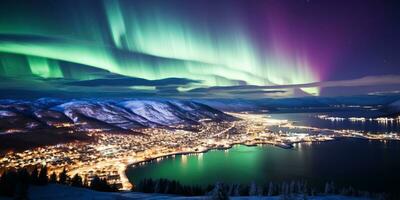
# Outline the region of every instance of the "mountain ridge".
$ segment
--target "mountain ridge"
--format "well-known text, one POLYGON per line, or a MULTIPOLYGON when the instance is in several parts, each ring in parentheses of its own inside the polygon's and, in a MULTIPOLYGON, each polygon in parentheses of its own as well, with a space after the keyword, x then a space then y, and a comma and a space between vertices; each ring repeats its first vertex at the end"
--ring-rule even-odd
POLYGON ((75 126, 82 130, 95 128, 115 130, 130 130, 143 128, 162 127, 172 127, 183 124, 198 124, 199 120, 207 118, 213 121, 227 121, 234 120, 235 118, 221 111, 204 104, 198 102, 187 100, 141 100, 137 99, 111 100, 81 99, 66 100, 47 98, 43 98, 35 100, 0 100, 0 131, 5 131, 10 128, 32 129, 39 128, 61 126, 75 126))

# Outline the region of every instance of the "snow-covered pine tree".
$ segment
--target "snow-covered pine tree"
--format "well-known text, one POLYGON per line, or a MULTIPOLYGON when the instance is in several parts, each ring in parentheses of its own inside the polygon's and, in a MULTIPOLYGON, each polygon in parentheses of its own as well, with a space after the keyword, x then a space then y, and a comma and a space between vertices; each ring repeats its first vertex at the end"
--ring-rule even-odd
POLYGON ((250 186, 249 195, 250 196, 254 196, 258 195, 257 188, 257 186, 255 182, 253 181, 250 186))
POLYGON ((211 194, 211 198, 209 199, 214 200, 229 200, 229 197, 224 188, 222 183, 218 182, 215 185, 215 186, 211 194))
POLYGON ((274 186, 272 182, 269 183, 268 192, 268 196, 272 196, 274 193, 274 186))

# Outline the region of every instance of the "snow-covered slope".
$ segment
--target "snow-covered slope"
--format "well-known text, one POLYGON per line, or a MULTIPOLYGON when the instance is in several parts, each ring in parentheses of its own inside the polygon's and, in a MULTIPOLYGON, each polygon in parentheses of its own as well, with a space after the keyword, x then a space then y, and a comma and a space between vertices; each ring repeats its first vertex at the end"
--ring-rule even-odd
MULTIPOLYGON (((149 200, 160 200, 164 199, 175 200, 199 200, 210 199, 206 196, 200 196, 190 197, 178 196, 162 194, 153 194, 130 192, 123 192, 113 193, 99 192, 81 188, 77 188, 61 185, 53 184, 45 186, 34 186, 30 187, 28 194, 29 194, 29 199, 34 200, 44 200, 42 199, 51 200, 94 200, 92 199, 101 200, 132 200, 136 199, 149 200)), ((312 200, 369 200, 369 198, 355 197, 350 197, 335 195, 328 196, 321 196, 307 197, 307 199, 312 200)), ((254 200, 258 199, 263 200, 279 200, 282 198, 279 196, 265 197, 253 196, 248 197, 232 197, 229 199, 236 200, 254 200)), ((297 199, 292 200, 299 200, 304 198, 300 197, 297 199)))
POLYGON ((169 101, 165 100, 123 100, 119 101, 113 100, 90 100, 86 99, 82 100, 61 100, 55 99, 44 98, 34 101, 0 100, 0 127, 11 128, 11 127, 18 128, 37 127, 56 126, 62 124, 73 124, 82 129, 96 128, 109 129, 119 129, 126 130, 146 127, 171 126, 181 124, 196 124, 201 119, 208 118, 215 121, 228 120, 233 120, 233 117, 213 108, 198 102, 173 100, 169 101))

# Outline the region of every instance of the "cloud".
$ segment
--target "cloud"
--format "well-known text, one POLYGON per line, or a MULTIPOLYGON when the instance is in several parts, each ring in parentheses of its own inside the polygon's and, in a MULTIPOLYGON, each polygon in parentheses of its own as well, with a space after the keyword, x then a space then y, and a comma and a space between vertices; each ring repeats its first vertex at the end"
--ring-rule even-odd
POLYGON ((106 78, 94 79, 90 80, 76 81, 65 83, 66 85, 75 86, 95 87, 104 86, 158 86, 182 86, 195 83, 200 83, 200 81, 183 78, 170 78, 155 80, 149 80, 140 78, 128 77, 123 77, 121 78, 106 78))
POLYGON ((231 93, 238 94, 266 94, 281 93, 285 93, 288 91, 284 90, 247 90, 243 91, 235 91, 231 93))
POLYGON ((318 88, 341 87, 354 87, 367 86, 390 85, 395 85, 400 84, 400 75, 384 75, 382 76, 369 76, 356 79, 346 80, 330 81, 318 82, 303 84, 278 85, 263 86, 251 85, 230 86, 220 87, 198 88, 188 91, 191 92, 196 92, 194 93, 203 92, 214 92, 223 91, 227 92, 230 91, 234 93, 238 91, 254 90, 275 89, 288 89, 307 88, 320 87, 318 88))
POLYGON ((370 76, 356 79, 320 82, 304 84, 261 86, 251 85, 245 85, 218 87, 208 87, 192 89, 188 91, 178 89, 182 87, 190 88, 194 86, 199 86, 200 81, 183 78, 171 78, 155 80, 150 80, 139 78, 128 77, 121 75, 109 73, 102 73, 101 77, 89 80, 53 79, 45 79, 38 77, 34 79, 22 77, 18 77, 19 80, 13 80, 16 78, 1 77, 5 79, 0 79, 0 88, 3 92, 0 98, 9 97, 25 97, 56 96, 60 94, 64 96, 78 97, 83 96, 121 96, 148 96, 188 98, 245 98, 249 99, 266 98, 277 98, 309 96, 299 88, 311 88, 316 87, 321 88, 325 88, 322 96, 354 95, 385 91, 388 90, 398 90, 400 85, 400 75, 370 76))

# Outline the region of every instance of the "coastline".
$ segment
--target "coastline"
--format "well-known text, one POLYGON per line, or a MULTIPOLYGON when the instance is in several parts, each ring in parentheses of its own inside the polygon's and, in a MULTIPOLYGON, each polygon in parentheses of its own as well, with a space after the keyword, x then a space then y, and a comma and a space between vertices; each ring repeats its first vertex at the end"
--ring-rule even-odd
MULTIPOLYGON (((123 173, 120 174, 121 180, 122 183, 126 182, 122 180, 127 180, 130 184, 131 188, 130 189, 123 185, 123 186, 120 190, 122 191, 127 190, 131 190, 133 186, 131 182, 129 180, 126 174, 126 170, 130 167, 134 167, 136 165, 156 160, 160 158, 164 158, 172 156, 182 155, 195 154, 206 153, 213 150, 225 150, 230 149, 235 146, 237 145, 241 145, 248 146, 248 147, 255 146, 260 144, 265 145, 270 145, 279 147, 284 148, 275 144, 271 143, 273 142, 257 142, 252 144, 244 143, 233 143, 223 147, 219 147, 203 148, 203 150, 199 151, 189 151, 173 152, 165 154, 157 155, 153 157, 149 158, 145 158, 145 159, 132 162, 126 164, 124 168, 123 173)), ((289 149, 291 148, 287 148, 285 149, 289 149)))
MULTIPOLYGON (((335 136, 328 140, 303 141, 294 142, 286 143, 276 143, 263 141, 245 142, 233 143, 223 147, 215 147, 205 148, 200 151, 187 151, 173 152, 165 154, 157 155, 153 157, 135 161, 133 162, 127 163, 124 167, 123 173, 120 174, 121 180, 125 180, 129 182, 131 188, 122 187, 120 190, 123 191, 130 190, 133 188, 133 184, 130 182, 126 172, 129 168, 134 167, 137 165, 145 164, 152 161, 162 158, 167 158, 171 156, 185 155, 196 154, 206 153, 213 150, 227 150, 237 146, 241 145, 249 147, 260 145, 270 145, 281 148, 286 149, 294 149, 294 144, 303 143, 310 143, 325 142, 332 141, 344 138, 348 138, 366 140, 378 140, 382 142, 382 139, 363 137, 347 136, 335 136)), ((400 141, 396 139, 384 139, 383 141, 396 141, 400 141)))
POLYGON ((50 172, 60 173, 66 165, 68 177, 79 174, 89 180, 96 175, 108 179, 109 183, 115 185, 122 190, 130 190, 135 177, 130 177, 131 183, 126 172, 128 168, 154 160, 171 156, 204 153, 213 150, 226 150, 238 145, 250 146, 265 145, 271 145, 285 149, 291 149, 298 143, 320 143, 342 138, 357 138, 367 140, 378 140, 383 142, 391 140, 400 140, 398 133, 380 133, 376 134, 348 129, 341 130, 297 125, 296 123, 285 119, 276 119, 269 116, 238 113, 228 113, 242 120, 232 122, 210 123, 203 123, 197 132, 175 129, 151 128, 142 130, 148 137, 120 134, 110 134, 106 131, 96 129, 88 132, 99 140, 94 143, 75 143, 49 147, 45 149, 40 148, 25 152, 12 154, 3 160, 14 160, 23 156, 25 162, 12 164, 16 166, 34 162, 44 162, 40 160, 32 160, 37 156, 48 156, 43 159, 50 163, 50 172), (64 163, 59 164, 59 160, 64 163))

